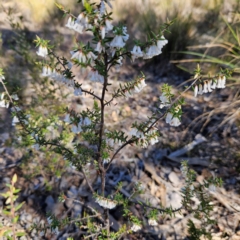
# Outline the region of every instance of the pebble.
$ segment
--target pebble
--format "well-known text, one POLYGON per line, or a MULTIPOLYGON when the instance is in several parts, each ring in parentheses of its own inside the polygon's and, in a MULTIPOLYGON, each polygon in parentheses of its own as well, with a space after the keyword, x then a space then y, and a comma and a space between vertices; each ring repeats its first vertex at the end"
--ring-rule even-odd
POLYGON ((163 172, 167 174, 169 174, 172 170, 172 168, 167 166, 161 166, 161 168, 160 168, 162 172, 163 172))
POLYGON ((172 192, 171 192, 167 194, 166 207, 168 207, 172 206, 173 209, 179 208, 183 205, 181 203, 182 199, 182 196, 180 195, 181 194, 175 191, 174 191, 172 192))
POLYGON ((172 184, 174 187, 178 187, 180 184, 181 183, 179 178, 175 172, 171 172, 168 176, 169 180, 172 184))

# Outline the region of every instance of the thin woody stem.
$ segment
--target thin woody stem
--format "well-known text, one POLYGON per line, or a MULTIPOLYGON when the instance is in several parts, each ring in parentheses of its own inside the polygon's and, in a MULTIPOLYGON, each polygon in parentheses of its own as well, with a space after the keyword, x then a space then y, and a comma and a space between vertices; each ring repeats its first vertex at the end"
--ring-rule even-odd
POLYGON ((101 101, 100 100, 101 106, 101 113, 100 128, 99 135, 98 152, 98 160, 97 158, 99 168, 101 172, 101 178, 102 182, 101 187, 103 197, 104 196, 105 182, 105 174, 106 172, 103 166, 102 161, 101 154, 103 137, 104 127, 104 121, 105 123, 104 115, 105 105, 104 103, 105 95, 108 83, 107 68, 108 67, 107 60, 107 55, 106 53, 104 54, 105 68, 104 85, 103 85, 101 101))

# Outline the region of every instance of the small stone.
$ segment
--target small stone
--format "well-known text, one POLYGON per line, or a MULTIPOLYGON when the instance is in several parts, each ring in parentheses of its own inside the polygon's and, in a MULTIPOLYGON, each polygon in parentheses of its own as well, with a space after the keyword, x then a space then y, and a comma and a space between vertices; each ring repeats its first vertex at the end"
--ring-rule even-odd
POLYGON ((174 191, 167 194, 166 204, 166 207, 170 207, 170 206, 174 209, 180 208, 182 205, 181 203, 182 199, 182 195, 181 197, 180 193, 174 191))
POLYGON ((161 171, 162 171, 167 174, 171 172, 172 170, 172 168, 170 167, 165 166, 161 166, 161 171))
POLYGON ((180 180, 176 173, 175 172, 171 172, 168 177, 170 181, 173 185, 174 186, 176 187, 179 186, 180 182, 180 180))

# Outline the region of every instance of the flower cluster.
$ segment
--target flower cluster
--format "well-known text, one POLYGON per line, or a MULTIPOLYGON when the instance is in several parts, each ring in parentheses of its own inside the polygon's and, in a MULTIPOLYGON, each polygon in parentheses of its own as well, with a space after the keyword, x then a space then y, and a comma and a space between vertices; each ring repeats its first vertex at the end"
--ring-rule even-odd
POLYGON ((145 59, 149 59, 162 53, 162 49, 168 42, 164 37, 163 35, 160 40, 158 40, 156 45, 152 45, 148 47, 145 51, 145 53, 143 57, 145 59))
POLYGON ((168 112, 166 116, 166 123, 171 124, 169 125, 174 126, 176 127, 180 125, 181 123, 179 119, 180 117, 179 113, 181 110, 181 105, 177 105, 173 110, 173 112, 168 112))
POLYGON ((131 50, 132 59, 133 61, 137 58, 143 57, 143 53, 140 47, 140 46, 135 45, 133 48, 132 52, 131 50))
POLYGON ((157 129, 153 128, 148 131, 148 133, 145 133, 141 131, 136 128, 132 128, 131 132, 130 130, 130 135, 138 138, 140 145, 144 148, 148 147, 149 145, 153 145, 159 141, 157 131, 157 129))
POLYGON ((4 108, 8 108, 9 106, 9 102, 7 102, 4 98, 4 93, 2 93, 0 99, 0 107, 4 108))
POLYGON ((110 43, 110 47, 112 50, 112 55, 113 57, 117 49, 123 48, 125 46, 127 39, 128 41, 129 35, 127 33, 127 27, 121 27, 120 31, 119 29, 113 31, 114 35, 115 33, 116 35, 110 43))
POLYGON ((148 224, 151 226, 157 226, 158 224, 156 220, 151 218, 149 219, 148 220, 148 224))
POLYGON ((137 224, 133 224, 131 228, 131 229, 133 232, 137 232, 137 231, 141 230, 142 226, 137 224))
POLYGON ((65 26, 79 33, 83 33, 83 31, 89 28, 93 28, 92 27, 88 22, 88 17, 83 15, 85 14, 84 13, 80 13, 78 17, 76 18, 78 19, 74 19, 71 15, 68 19, 68 21, 66 25, 65 26))
POLYGON ((91 51, 86 54, 81 50, 76 50, 78 51, 72 51, 70 52, 72 56, 71 55, 71 59, 75 59, 79 61, 81 63, 86 64, 90 59, 91 64, 93 59, 94 60, 98 57, 92 52, 91 51))
POLYGON ((104 39, 105 39, 106 32, 107 33, 109 33, 107 32, 112 31, 113 27, 113 26, 110 21, 111 20, 105 19, 105 25, 104 25, 100 27, 101 31, 101 38, 104 39))
POLYGON ((162 53, 162 49, 168 42, 169 41, 165 39, 163 35, 157 42, 156 44, 153 44, 146 48, 144 53, 143 51, 142 53, 141 47, 137 45, 134 45, 133 50, 131 52, 132 57, 133 61, 137 58, 143 57, 143 59, 149 59, 162 53))
POLYGON ((162 93, 162 95, 160 97, 161 104, 160 105, 161 110, 163 107, 166 107, 170 105, 169 97, 168 97, 166 93, 162 93))
POLYGON ((96 202, 101 206, 108 209, 112 209, 116 207, 117 203, 117 201, 106 198, 101 196, 97 196, 96 198, 96 202))
POLYGON ((212 92, 213 89, 220 88, 225 88, 226 82, 226 77, 223 75, 219 75, 217 79, 211 80, 207 80, 202 83, 204 84, 195 85, 194 90, 194 96, 196 97, 198 94, 201 95, 204 93, 212 92))
POLYGON ((37 54, 38 55, 44 58, 48 55, 48 50, 46 46, 40 45, 38 51, 36 52, 37 54))

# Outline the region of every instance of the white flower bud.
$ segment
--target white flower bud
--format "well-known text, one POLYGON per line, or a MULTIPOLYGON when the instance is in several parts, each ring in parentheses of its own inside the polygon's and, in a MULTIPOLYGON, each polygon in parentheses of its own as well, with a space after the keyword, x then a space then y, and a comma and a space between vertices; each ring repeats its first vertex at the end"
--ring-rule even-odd
POLYGON ((194 96, 197 97, 198 91, 198 85, 195 85, 194 90, 194 96))

